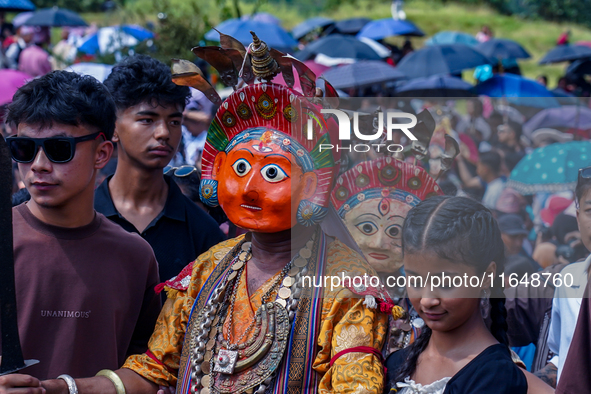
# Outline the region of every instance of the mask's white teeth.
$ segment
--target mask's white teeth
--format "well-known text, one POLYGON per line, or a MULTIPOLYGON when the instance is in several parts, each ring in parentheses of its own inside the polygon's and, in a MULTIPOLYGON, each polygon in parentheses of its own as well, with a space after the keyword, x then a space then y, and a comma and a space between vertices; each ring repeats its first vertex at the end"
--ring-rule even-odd
POLYGON ((242 207, 255 210, 262 210, 262 208, 253 206, 245 205, 247 204, 242 204, 241 207, 242 207))

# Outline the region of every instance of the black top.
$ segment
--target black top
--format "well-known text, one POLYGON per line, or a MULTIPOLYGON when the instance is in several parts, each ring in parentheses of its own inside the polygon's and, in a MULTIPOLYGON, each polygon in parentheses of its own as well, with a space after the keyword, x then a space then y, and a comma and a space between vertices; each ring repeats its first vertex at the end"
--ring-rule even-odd
MULTIPOLYGON (((500 343, 488 347, 453 376, 447 383, 444 394, 475 394, 526 394, 528 385, 525 376, 518 366, 512 361, 508 348, 500 343)), ((406 358, 409 348, 405 348, 391 354, 387 359, 386 364, 389 383, 388 387, 395 386, 394 378, 398 369, 406 358)))
MULTIPOLYGON (((189 263, 213 246, 224 240, 224 236, 215 220, 184 195, 178 186, 169 176, 164 176, 169 187, 168 196, 163 210, 146 228, 140 235, 151 245, 159 265, 160 280, 165 281, 175 276, 189 263)), ((94 205, 95 210, 103 214, 129 232, 139 233, 135 226, 126 220, 116 209, 113 203, 108 186, 111 175, 96 189, 94 205)))

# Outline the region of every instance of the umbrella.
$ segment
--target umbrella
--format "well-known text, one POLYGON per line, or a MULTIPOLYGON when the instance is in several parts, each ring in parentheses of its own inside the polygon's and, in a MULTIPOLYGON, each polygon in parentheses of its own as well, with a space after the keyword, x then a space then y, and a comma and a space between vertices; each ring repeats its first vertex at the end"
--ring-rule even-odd
POLYGON ((566 74, 579 75, 584 75, 591 74, 591 60, 587 59, 581 59, 573 62, 567 67, 566 74))
POLYGON ((280 25, 280 20, 272 14, 264 12, 260 12, 262 13, 256 13, 253 15, 243 15, 240 20, 251 20, 260 22, 273 24, 280 25))
POLYGON ((409 36, 424 36, 425 34, 416 26, 412 22, 405 20, 395 20, 391 18, 382 19, 373 21, 366 24, 357 35, 357 38, 365 37, 377 40, 392 36, 400 36, 404 35, 409 36))
POLYGON ((327 34, 350 34, 354 35, 358 33, 363 27, 371 21, 371 19, 365 18, 352 18, 348 19, 335 22, 336 23, 327 30, 327 34))
POLYGON ((314 58, 318 54, 323 54, 330 57, 372 60, 381 60, 380 56, 368 45, 353 37, 339 34, 335 34, 323 37, 309 44, 302 50, 293 55, 301 61, 314 58))
POLYGON ((4 105, 11 102, 14 95, 19 88, 32 78, 31 76, 25 73, 16 70, 8 69, 0 69, 0 106, 4 105))
POLYGON ((24 24, 30 26, 88 26, 88 24, 76 13, 70 10, 54 7, 52 8, 43 9, 34 13, 24 24))
POLYGON ((579 168, 588 167, 591 157, 591 141, 576 141, 564 143, 555 143, 535 150, 523 158, 514 168, 507 183, 507 187, 511 187, 523 195, 534 194, 538 192, 554 193, 567 190, 575 190, 579 168))
POLYGON ((384 83, 406 77, 394 67, 382 61, 360 61, 355 63, 341 66, 326 71, 322 76, 336 88, 340 89, 384 83))
POLYGON ((290 48, 296 46, 297 42, 280 26, 273 24, 251 20, 230 19, 223 22, 205 34, 205 39, 212 41, 220 41, 219 32, 232 36, 246 46, 252 43, 252 36, 249 31, 254 31, 260 39, 266 43, 269 47, 276 48, 290 48))
POLYGON ((524 124, 523 129, 525 135, 529 136, 534 131, 540 128, 577 129, 585 130, 587 129, 591 129, 591 109, 580 106, 570 105, 556 108, 551 108, 540 111, 524 124))
POLYGON ((486 56, 500 60, 507 59, 516 59, 520 58, 524 59, 532 57, 519 43, 511 40, 494 38, 479 44, 475 47, 486 56))
POLYGON ((317 29, 321 29, 326 27, 332 24, 334 24, 334 20, 328 18, 322 17, 315 17, 306 20, 296 26, 292 30, 292 36, 298 40, 303 37, 307 34, 317 29))
POLYGON ((591 48, 585 46, 573 45, 558 45, 547 53, 538 64, 545 64, 562 62, 567 61, 571 61, 591 57, 591 48))
POLYGON ((154 34, 148 30, 136 25, 126 25, 122 26, 116 26, 101 28, 95 33, 84 38, 77 50, 82 52, 93 55, 98 53, 105 54, 113 53, 123 48, 134 47, 142 41, 153 38, 154 34))
POLYGON ((32 11, 36 9, 35 5, 31 1, 27 0, 0 0, 0 12, 11 12, 32 11))
POLYGON ((426 39, 425 45, 431 45, 454 44, 464 44, 474 46, 479 43, 477 39, 471 35, 462 32, 450 31, 443 31, 436 34, 427 40, 426 39))
POLYGON ((109 75, 114 65, 101 64, 97 63, 78 63, 72 65, 65 70, 75 72, 82 75, 88 75, 92 76, 101 82, 103 82, 109 75))
MULTIPOLYGON (((312 60, 308 60, 303 63, 318 77, 325 71, 329 69, 329 67, 322 65, 317 63, 312 60)), ((273 83, 281 84, 282 85, 286 85, 285 81, 282 74, 278 74, 273 80, 273 83)), ((295 80, 294 89, 302 93, 301 85, 299 80, 296 76, 295 80)), ((298 76, 297 72, 294 72, 294 75, 298 76)))
POLYGON ((396 95, 400 97, 469 97, 475 95, 470 91, 473 87, 472 85, 458 78, 444 75, 435 75, 427 78, 420 78, 412 80, 396 90, 396 95))
POLYGON ((558 107, 560 105, 552 93, 542 85, 535 81, 512 74, 506 74, 500 75, 498 74, 475 86, 474 90, 477 94, 492 97, 504 97, 509 102, 513 104, 531 107, 558 107))
POLYGON ((443 74, 455 74, 459 73, 463 70, 473 68, 485 64, 490 64, 491 60, 478 51, 467 45, 463 44, 450 44, 446 45, 429 46, 413 52, 403 58, 398 65, 398 69, 410 78, 415 78, 428 77, 432 75, 443 74))

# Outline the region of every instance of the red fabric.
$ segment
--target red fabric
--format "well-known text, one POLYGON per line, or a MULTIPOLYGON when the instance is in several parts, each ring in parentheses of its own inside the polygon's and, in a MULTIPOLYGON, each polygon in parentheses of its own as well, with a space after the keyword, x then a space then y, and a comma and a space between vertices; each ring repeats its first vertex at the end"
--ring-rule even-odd
POLYGON ((187 290, 189 281, 186 281, 186 285, 183 285, 182 280, 186 278, 191 276, 194 262, 190 262, 177 276, 155 286, 155 290, 156 294, 160 294, 164 289, 166 287, 172 288, 172 289, 184 291, 187 290))
POLYGON ((346 354, 354 352, 358 352, 372 354, 378 358, 383 365, 384 359, 382 353, 376 349, 372 347, 366 346, 358 346, 351 348, 345 349, 339 352, 331 359, 330 363, 330 367, 332 367, 334 363, 337 359, 346 354))

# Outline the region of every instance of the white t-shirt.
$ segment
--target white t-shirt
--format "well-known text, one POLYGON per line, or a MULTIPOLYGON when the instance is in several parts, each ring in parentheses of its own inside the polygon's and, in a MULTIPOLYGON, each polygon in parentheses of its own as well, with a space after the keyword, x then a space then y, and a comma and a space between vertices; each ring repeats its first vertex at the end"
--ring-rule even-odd
POLYGON ((550 327, 548 337, 548 343, 549 349, 556 355, 549 361, 557 367, 557 382, 560 377, 572 339, 577 321, 582 300, 587 283, 587 274, 589 265, 591 261, 591 254, 585 261, 569 264, 561 272, 562 280, 570 284, 570 276, 572 275, 573 286, 569 287, 564 285, 556 288, 553 301, 550 327))

